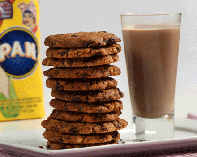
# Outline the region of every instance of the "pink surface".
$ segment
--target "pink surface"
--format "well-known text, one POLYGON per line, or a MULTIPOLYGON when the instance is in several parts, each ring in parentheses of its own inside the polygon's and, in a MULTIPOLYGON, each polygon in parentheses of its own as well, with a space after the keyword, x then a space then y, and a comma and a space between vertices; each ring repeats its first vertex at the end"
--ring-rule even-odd
POLYGON ((0 157, 12 157, 14 155, 11 156, 8 154, 0 150, 0 157))
MULTIPOLYGON (((181 153, 174 153, 170 152, 172 153, 166 152, 165 154, 165 151, 155 151, 150 154, 151 153, 142 153, 138 154, 140 153, 135 154, 137 153, 133 154, 137 156, 143 155, 148 156, 152 157, 150 156, 165 157, 173 157, 171 156, 178 157, 196 157, 197 155, 197 151, 196 153, 194 152, 182 153, 182 151, 179 152, 181 153)), ((28 157, 25 155, 18 155, 11 152, 7 153, 2 151, 1 149, 0 152, 0 157, 28 157)), ((124 154, 120 155, 119 156, 117 155, 116 157, 124 157, 132 155, 130 154, 124 154)), ((41 157, 43 155, 39 156, 41 157)))
POLYGON ((197 120, 197 115, 196 115, 189 113, 188 114, 187 119, 190 119, 197 120))

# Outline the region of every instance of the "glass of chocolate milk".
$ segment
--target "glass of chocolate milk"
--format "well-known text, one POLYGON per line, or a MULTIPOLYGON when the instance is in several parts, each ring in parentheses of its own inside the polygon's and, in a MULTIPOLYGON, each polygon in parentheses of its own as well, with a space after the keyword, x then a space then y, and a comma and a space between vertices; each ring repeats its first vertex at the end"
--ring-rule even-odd
POLYGON ((165 13, 137 14, 130 13, 126 14, 121 14, 121 24, 123 37, 125 56, 127 68, 129 89, 130 93, 133 118, 134 141, 155 140, 171 139, 174 138, 174 119, 175 97, 175 90, 177 71, 178 56, 180 35, 181 13, 165 13))

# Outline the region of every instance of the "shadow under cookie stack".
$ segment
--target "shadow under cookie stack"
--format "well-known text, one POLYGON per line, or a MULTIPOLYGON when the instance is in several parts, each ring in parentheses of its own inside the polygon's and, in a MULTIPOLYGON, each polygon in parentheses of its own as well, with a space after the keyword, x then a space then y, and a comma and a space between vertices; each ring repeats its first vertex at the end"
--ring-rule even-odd
POLYGON ((123 108, 122 102, 119 99, 123 97, 123 93, 117 88, 117 81, 109 76, 115 76, 120 75, 120 69, 116 66, 110 64, 119 60, 119 56, 118 54, 121 50, 120 45, 116 43, 121 40, 113 34, 103 31, 98 32, 84 32, 53 35, 48 36, 45 40, 45 45, 50 47, 46 51, 47 56, 42 63, 45 66, 53 66, 55 67, 43 72, 44 76, 49 77, 46 82, 47 87, 52 89, 51 95, 55 98, 50 101, 50 105, 54 108, 47 120, 42 121, 42 126, 46 129, 43 135, 47 140, 47 148, 55 150, 61 149, 76 148, 112 144, 116 144, 120 138, 119 130, 126 127, 128 123, 124 119, 120 119, 119 117, 123 108))

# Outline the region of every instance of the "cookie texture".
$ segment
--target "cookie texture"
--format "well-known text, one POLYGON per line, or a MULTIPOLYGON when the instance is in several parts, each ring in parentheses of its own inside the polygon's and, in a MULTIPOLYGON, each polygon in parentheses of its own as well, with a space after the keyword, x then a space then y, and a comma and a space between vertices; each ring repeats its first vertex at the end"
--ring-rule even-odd
POLYGON ((43 72, 44 76, 46 76, 50 78, 99 78, 111 76, 115 76, 120 75, 120 70, 117 66, 113 65, 100 65, 102 66, 88 67, 90 68, 85 67, 73 68, 51 68, 46 71, 43 72))
POLYGON ((94 134, 111 132, 125 128, 128 124, 124 119, 117 119, 116 121, 110 122, 92 123, 86 123, 72 122, 68 122, 60 120, 52 119, 50 118, 47 120, 42 121, 41 125, 47 130, 55 131, 63 133, 74 134, 90 134, 94 133, 94 134))
POLYGON ((113 54, 111 55, 101 56, 97 56, 86 58, 69 59, 61 58, 60 59, 56 58, 45 58, 42 63, 42 65, 46 66, 63 67, 86 67, 102 65, 113 63, 118 61, 119 59, 119 55, 117 54, 113 54))
POLYGON ((52 99, 49 104, 54 108, 58 110, 71 111, 77 112, 90 113, 102 113, 117 112, 123 109, 123 105, 121 100, 117 100, 106 102, 92 102, 94 103, 88 102, 71 102, 63 100, 57 99, 52 99))
POLYGON ((119 53, 121 51, 121 47, 120 44, 113 44, 108 46, 97 48, 73 48, 69 49, 61 48, 48 48, 46 52, 47 57, 56 58, 79 58, 90 57, 97 56, 97 57, 101 55, 107 55, 119 53))
POLYGON ((58 142, 48 141, 47 142, 47 149, 57 150, 64 149, 79 148, 87 147, 96 146, 107 145, 114 144, 118 144, 118 141, 117 140, 113 140, 108 142, 103 143, 99 143, 87 144, 67 144, 58 142))
POLYGON ((50 102, 50 106, 54 108, 49 117, 41 122, 41 126, 45 129, 43 136, 47 141, 47 148, 53 150, 98 146, 112 144, 117 144, 120 137, 118 130, 125 128, 129 123, 123 119, 120 119, 121 111, 123 108, 123 103, 119 99, 124 97, 124 95, 117 87, 117 81, 112 76, 120 75, 121 71, 117 66, 110 64, 119 61, 119 54, 121 50, 121 46, 117 42, 122 41, 115 35, 102 30, 97 32, 84 32, 61 34, 51 35, 45 38, 44 44, 49 47, 46 52, 47 58, 43 59, 42 64, 44 66, 51 66, 53 67, 43 72, 44 76, 48 77, 46 81, 46 86, 51 89, 51 96, 54 97, 50 102))
POLYGON ((125 96, 124 95, 119 89, 120 88, 113 88, 113 89, 89 91, 73 91, 75 92, 70 91, 56 90, 52 90, 51 95, 51 96, 62 100, 71 101, 75 101, 80 102, 78 101, 87 102, 97 102, 108 101, 117 100, 125 96))
POLYGON ((121 113, 121 112, 102 113, 93 113, 95 114, 91 113, 92 114, 88 113, 83 113, 71 112, 58 110, 54 109, 50 115, 49 118, 53 118, 54 119, 67 121, 72 122, 108 122, 115 121, 120 118, 119 117, 121 113))
POLYGON ((117 81, 114 79, 110 77, 105 77, 107 78, 85 79, 56 79, 48 78, 46 81, 46 85, 48 88, 52 88, 54 90, 64 90, 73 91, 84 90, 82 91, 91 90, 102 90, 106 89, 115 88, 117 85, 117 81))
POLYGON ((75 144, 86 144, 103 143, 108 142, 113 140, 117 140, 120 139, 120 134, 116 131, 108 133, 102 134, 97 134, 79 135, 65 134, 58 132, 53 131, 45 130, 43 134, 44 138, 51 141, 64 143, 75 144))
POLYGON ((121 41, 117 36, 111 33, 109 33, 105 31, 99 31, 97 32, 83 32, 73 33, 63 34, 51 35, 46 38, 44 42, 45 46, 54 47, 70 48, 87 47, 100 47, 108 45, 114 44, 121 41))

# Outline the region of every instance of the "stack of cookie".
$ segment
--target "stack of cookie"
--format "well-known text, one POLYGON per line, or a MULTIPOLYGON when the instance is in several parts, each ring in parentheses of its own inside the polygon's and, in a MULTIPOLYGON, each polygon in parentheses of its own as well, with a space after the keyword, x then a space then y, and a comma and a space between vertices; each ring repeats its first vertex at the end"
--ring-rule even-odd
POLYGON ((120 44, 115 43, 121 40, 113 34, 103 31, 98 32, 84 32, 65 34, 54 35, 48 36, 45 40, 45 45, 50 47, 46 51, 47 56, 41 64, 55 67, 43 72, 45 76, 49 77, 46 82, 47 87, 52 89, 51 95, 55 98, 50 101, 50 105, 54 108, 52 112, 48 118, 42 122, 42 126, 46 129, 42 136, 48 140, 47 145, 49 149, 58 149, 75 148, 93 146, 111 144, 117 143, 120 138, 120 136, 117 130, 127 127, 127 122, 119 117, 123 108, 122 102, 119 99, 123 97, 123 93, 117 88, 117 81, 113 78, 108 76, 116 76, 120 74, 120 69, 116 66, 110 64, 119 60, 119 56, 118 54, 121 50, 120 44))

